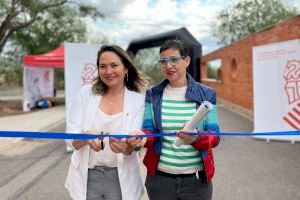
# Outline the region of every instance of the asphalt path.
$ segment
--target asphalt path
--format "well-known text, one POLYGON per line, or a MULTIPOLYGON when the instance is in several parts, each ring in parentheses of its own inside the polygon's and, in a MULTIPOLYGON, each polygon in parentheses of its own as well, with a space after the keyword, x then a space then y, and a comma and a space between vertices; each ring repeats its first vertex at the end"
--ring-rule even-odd
MULTIPOLYGON (((216 169, 215 176, 213 180, 214 187, 213 200, 220 200, 300 200, 300 143, 295 143, 272 141, 268 143, 263 140, 257 140, 247 137, 223 137, 220 144, 214 151, 216 169)), ((65 152, 65 145, 64 141, 56 140, 27 140, 26 139, 0 145, 0 199, 53 200, 70 200, 68 194, 64 187, 64 183, 70 161, 70 154, 65 152)), ((219 118, 221 130, 225 132, 251 132, 253 129, 253 122, 225 109, 221 107, 219 109, 219 118)), ((65 123, 61 122, 50 128, 49 131, 58 132, 65 130, 65 123)), ((143 174, 146 172, 142 166, 143 174)), ((143 199, 147 199, 146 195, 143 199)))

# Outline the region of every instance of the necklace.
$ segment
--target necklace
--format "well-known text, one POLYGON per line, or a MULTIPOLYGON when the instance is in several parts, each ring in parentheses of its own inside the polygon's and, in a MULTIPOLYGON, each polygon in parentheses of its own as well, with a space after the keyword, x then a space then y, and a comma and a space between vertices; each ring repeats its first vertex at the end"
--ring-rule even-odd
POLYGON ((105 98, 109 105, 114 105, 120 98, 120 97, 124 94, 120 93, 118 94, 111 100, 106 96, 105 98))
POLYGON ((109 100, 111 99, 105 98, 109 105, 111 105, 116 104, 114 103, 118 100, 117 99, 109 100))

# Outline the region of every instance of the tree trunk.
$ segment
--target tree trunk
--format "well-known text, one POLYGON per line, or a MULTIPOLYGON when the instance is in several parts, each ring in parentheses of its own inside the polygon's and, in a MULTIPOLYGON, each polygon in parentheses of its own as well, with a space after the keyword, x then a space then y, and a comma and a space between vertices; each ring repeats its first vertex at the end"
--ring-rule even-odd
POLYGON ((1 38, 0 39, 0 56, 8 39, 11 35, 12 35, 13 31, 8 31, 7 34, 6 34, 1 38))

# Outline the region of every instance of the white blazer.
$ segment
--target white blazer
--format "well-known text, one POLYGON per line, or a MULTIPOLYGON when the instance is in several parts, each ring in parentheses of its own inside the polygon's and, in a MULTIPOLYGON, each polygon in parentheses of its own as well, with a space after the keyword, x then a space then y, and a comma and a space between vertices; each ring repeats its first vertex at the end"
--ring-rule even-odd
MULTIPOLYGON (((96 114, 99 103, 101 99, 101 96, 92 94, 91 85, 85 85, 80 91, 73 103, 70 113, 70 118, 67 122, 67 133, 82 133, 86 130, 91 128, 91 124, 96 114)), ((139 155, 134 151, 131 155, 125 155, 121 153, 118 153, 117 158, 117 165, 122 197, 123 200, 137 200, 141 198, 144 191, 139 168, 139 155)), ((67 188, 72 199, 77 200, 85 200, 87 191, 87 183, 88 163, 90 146, 86 145, 79 150, 75 150, 71 158, 71 162, 66 180, 65 187, 67 188)), ((125 89, 123 112, 122 134, 129 134, 130 130, 140 129, 142 125, 144 109, 144 102, 145 100, 144 95, 125 89)), ((72 140, 68 140, 68 145, 72 146, 72 140)))

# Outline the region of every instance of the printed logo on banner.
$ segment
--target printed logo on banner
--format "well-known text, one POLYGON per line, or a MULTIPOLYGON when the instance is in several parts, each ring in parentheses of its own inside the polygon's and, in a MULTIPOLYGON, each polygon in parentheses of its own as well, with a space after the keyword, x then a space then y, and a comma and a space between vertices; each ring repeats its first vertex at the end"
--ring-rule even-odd
POLYGON ((45 84, 49 84, 50 78, 49 80, 50 71, 48 70, 47 69, 44 73, 43 77, 44 83, 45 84))
POLYGON ((284 121, 290 126, 297 130, 300 130, 300 61, 294 60, 290 61, 288 61, 286 67, 285 65, 285 69, 284 76, 283 77, 285 81, 285 85, 284 88, 288 98, 288 101, 289 105, 293 105, 291 110, 283 117, 284 121))
POLYGON ((81 75, 82 85, 90 84, 96 79, 98 75, 97 66, 94 64, 90 63, 86 63, 82 71, 81 75))

